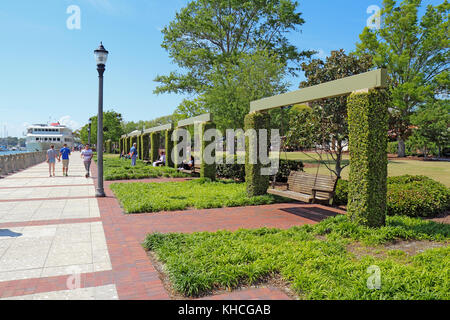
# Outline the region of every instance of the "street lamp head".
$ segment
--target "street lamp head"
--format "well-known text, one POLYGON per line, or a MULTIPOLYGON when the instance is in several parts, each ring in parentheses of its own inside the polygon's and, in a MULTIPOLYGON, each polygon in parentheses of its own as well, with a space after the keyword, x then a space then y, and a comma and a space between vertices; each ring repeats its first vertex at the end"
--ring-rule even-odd
POLYGON ((107 61, 108 55, 109 52, 106 50, 101 41, 99 48, 94 51, 95 56, 97 65, 105 65, 107 61))

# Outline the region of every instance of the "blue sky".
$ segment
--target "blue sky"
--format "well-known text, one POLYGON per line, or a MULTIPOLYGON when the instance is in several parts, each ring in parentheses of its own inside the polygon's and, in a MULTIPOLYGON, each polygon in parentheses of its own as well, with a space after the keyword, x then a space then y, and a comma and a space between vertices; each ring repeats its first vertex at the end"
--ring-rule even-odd
MULTIPOLYGON (((153 91, 157 85, 153 80, 157 74, 165 74, 176 69, 161 45, 162 39, 161 28, 169 23, 188 0, 178 0, 2 0, 0 6, 0 136, 4 136, 5 128, 9 135, 21 137, 26 125, 32 123, 45 123, 50 120, 59 120, 75 129, 85 124, 90 116, 96 113, 97 107, 98 81, 93 52, 101 41, 110 52, 105 79, 105 110, 113 109, 121 113, 126 121, 148 120, 172 113, 184 97, 176 94, 153 95, 153 91), (69 30, 65 24, 70 15, 66 12, 69 5, 77 5, 81 10, 81 30, 69 30)), ((301 31, 290 35, 292 42, 302 49, 313 49, 319 51, 319 56, 324 57, 332 50, 342 48, 348 51, 353 50, 369 16, 366 11, 370 5, 381 5, 381 0, 300 0, 298 9, 306 21, 301 31)), ((302 79, 301 77, 289 79, 294 90, 302 79)), ((442 2, 430 0, 423 3, 437 4, 442 2)))

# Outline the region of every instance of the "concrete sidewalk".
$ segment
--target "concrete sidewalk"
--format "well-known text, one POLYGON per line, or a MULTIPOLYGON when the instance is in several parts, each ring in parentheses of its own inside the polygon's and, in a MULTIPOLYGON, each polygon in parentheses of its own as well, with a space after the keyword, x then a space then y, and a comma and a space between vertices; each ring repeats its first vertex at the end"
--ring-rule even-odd
MULTIPOLYGON (((314 224, 330 216, 345 213, 341 210, 322 206, 296 203, 285 203, 261 206, 168 212, 134 215, 126 215, 109 187, 112 182, 105 182, 106 198, 95 198, 96 164, 92 164, 92 178, 86 179, 83 165, 79 153, 74 153, 70 159, 69 177, 63 177, 61 163, 57 163, 56 177, 48 177, 48 164, 43 163, 17 173, 0 180, 0 299, 20 299, 87 300, 100 299, 104 300, 119 299, 170 299, 170 295, 158 272, 141 245, 147 234, 153 232, 185 232, 231 230, 266 227, 283 229, 306 224, 314 224)), ((262 284, 256 288, 244 288, 230 292, 215 294, 204 299, 232 300, 237 299, 289 299, 289 294, 284 289, 262 284)), ((154 182, 168 182, 176 179, 150 179, 154 182)))
POLYGON ((70 160, 69 177, 62 177, 62 163, 56 163, 56 177, 48 177, 48 163, 43 163, 9 176, 0 180, 0 296, 18 299, 117 299, 118 295, 114 284, 86 287, 86 283, 81 284, 81 278, 93 273, 111 271, 112 269, 97 201, 95 197, 94 179, 84 177, 84 167, 79 153, 73 153, 70 160), (21 291, 16 289, 23 287, 23 296, 17 296, 21 291), (11 297, 12 290, 16 296, 11 297))

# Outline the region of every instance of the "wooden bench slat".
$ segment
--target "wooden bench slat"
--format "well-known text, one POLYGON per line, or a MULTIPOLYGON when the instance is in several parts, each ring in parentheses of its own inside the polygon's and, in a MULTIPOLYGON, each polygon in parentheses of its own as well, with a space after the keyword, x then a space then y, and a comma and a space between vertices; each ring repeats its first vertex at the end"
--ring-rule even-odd
POLYGON ((323 175, 317 175, 296 171, 292 171, 288 178, 287 190, 269 189, 268 193, 306 202, 310 202, 316 200, 325 201, 329 201, 333 198, 337 181, 337 178, 323 175))

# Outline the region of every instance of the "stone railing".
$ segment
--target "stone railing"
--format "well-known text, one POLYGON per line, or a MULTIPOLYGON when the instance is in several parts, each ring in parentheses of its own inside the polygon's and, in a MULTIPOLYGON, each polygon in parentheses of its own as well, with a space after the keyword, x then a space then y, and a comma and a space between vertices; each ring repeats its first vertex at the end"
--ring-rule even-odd
POLYGON ((34 165, 44 162, 46 159, 46 153, 44 150, 43 152, 39 152, 23 153, 7 155, 0 155, 0 176, 5 176, 12 173, 22 170, 34 165))

